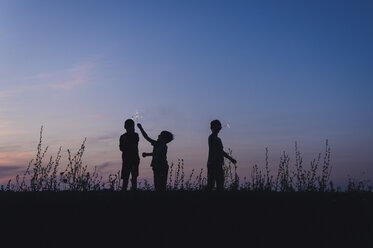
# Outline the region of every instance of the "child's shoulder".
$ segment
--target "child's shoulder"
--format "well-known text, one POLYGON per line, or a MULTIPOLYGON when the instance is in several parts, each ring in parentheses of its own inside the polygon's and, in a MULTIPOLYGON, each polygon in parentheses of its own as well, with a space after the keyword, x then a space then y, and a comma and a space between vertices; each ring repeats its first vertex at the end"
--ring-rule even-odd
POLYGON ((138 133, 134 132, 129 132, 131 133, 126 132, 128 133, 125 133, 127 137, 133 139, 133 138, 138 139, 139 137, 138 133))
POLYGON ((126 132, 124 133, 119 137, 124 138, 139 137, 138 133, 135 132, 131 133, 132 132, 128 133, 130 132, 126 132))
POLYGON ((159 145, 158 149, 163 150, 161 151, 167 152, 168 148, 167 144, 162 143, 162 144, 159 145))
POLYGON ((220 140, 220 139, 217 135, 211 134, 210 135, 208 139, 211 140, 220 140))

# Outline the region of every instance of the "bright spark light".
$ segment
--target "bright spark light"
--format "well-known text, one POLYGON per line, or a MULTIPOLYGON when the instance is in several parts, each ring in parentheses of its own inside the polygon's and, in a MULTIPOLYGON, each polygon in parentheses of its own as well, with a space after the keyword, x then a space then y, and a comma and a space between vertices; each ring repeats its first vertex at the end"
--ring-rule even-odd
POLYGON ((227 128, 230 129, 231 127, 229 123, 228 123, 224 125, 223 124, 223 128, 227 128))
POLYGON ((135 115, 132 116, 132 120, 136 120, 136 123, 138 123, 139 119, 142 119, 143 117, 143 115, 142 117, 138 111, 137 112, 136 110, 135 115))

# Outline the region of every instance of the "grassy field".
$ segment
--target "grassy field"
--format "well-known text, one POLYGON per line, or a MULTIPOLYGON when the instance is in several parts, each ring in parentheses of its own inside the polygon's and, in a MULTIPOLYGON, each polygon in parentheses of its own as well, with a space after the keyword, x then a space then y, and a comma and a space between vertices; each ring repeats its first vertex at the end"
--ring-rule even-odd
POLYGON ((0 192, 1 233, 3 243, 8 241, 23 247, 65 247, 69 246, 92 247, 111 247, 115 246, 126 247, 270 247, 290 246, 307 247, 373 247, 373 193, 308 193, 246 192, 242 191, 230 192, 179 192, 175 191, 160 193, 150 191, 128 192, 112 192, 108 191, 88 192, 68 192, 0 192))
POLYGON ((265 166, 254 165, 251 174, 247 178, 238 176, 236 166, 230 163, 224 166, 225 178, 225 192, 206 192, 206 173, 203 168, 188 175, 184 174, 184 163, 182 159, 170 167, 167 187, 168 191, 161 193, 153 191, 153 186, 145 181, 137 192, 122 192, 119 174, 109 175, 107 181, 95 171, 89 171, 82 159, 85 148, 85 141, 75 155, 68 150, 68 164, 64 167, 60 165, 60 150, 55 157, 46 160, 45 155, 48 148, 42 149, 42 129, 35 158, 31 161, 23 174, 18 175, 0 188, 1 237, 0 244, 10 244, 5 247, 184 247, 355 247, 373 247, 373 199, 372 186, 369 181, 349 178, 345 189, 334 185, 331 179, 330 148, 326 141, 325 152, 310 162, 309 166, 304 164, 300 151, 295 143, 295 158, 291 160, 288 154, 283 153, 276 168, 271 168, 268 162, 268 148, 266 152, 265 166))

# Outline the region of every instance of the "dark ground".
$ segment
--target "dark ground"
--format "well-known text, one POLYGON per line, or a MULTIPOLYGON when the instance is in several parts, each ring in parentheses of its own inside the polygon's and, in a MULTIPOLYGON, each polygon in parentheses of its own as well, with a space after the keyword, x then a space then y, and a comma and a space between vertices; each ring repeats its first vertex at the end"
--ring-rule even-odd
POLYGON ((271 193, 237 192, 210 193, 198 192, 168 192, 164 193, 146 192, 94 192, 22 193, 0 192, 1 234, 0 244, 10 244, 2 247, 163 247, 325 247, 373 247, 373 193, 271 193))

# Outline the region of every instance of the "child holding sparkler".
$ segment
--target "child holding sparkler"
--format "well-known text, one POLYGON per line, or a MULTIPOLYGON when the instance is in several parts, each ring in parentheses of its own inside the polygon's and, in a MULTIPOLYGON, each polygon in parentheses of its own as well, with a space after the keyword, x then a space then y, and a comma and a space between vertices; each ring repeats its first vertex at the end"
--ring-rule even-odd
POLYGON ((224 162, 224 157, 228 159, 233 163, 236 164, 237 161, 233 158, 227 153, 223 149, 223 145, 221 140, 218 136, 218 134, 222 128, 221 122, 218 120, 213 120, 210 124, 210 128, 212 132, 208 139, 209 150, 207 166, 208 172, 207 186, 207 190, 211 191, 216 183, 218 192, 224 190, 224 172, 223 168, 224 162))
POLYGON ((173 140, 173 133, 166 131, 162 131, 159 135, 157 140, 154 140, 149 137, 143 128, 141 124, 137 124, 137 125, 141 132, 144 138, 149 142, 150 142, 153 147, 153 153, 142 153, 142 157, 152 156, 151 166, 153 170, 154 176, 154 185, 156 191, 164 191, 166 190, 168 170, 169 168, 167 160, 167 148, 168 150, 167 144, 173 140))

